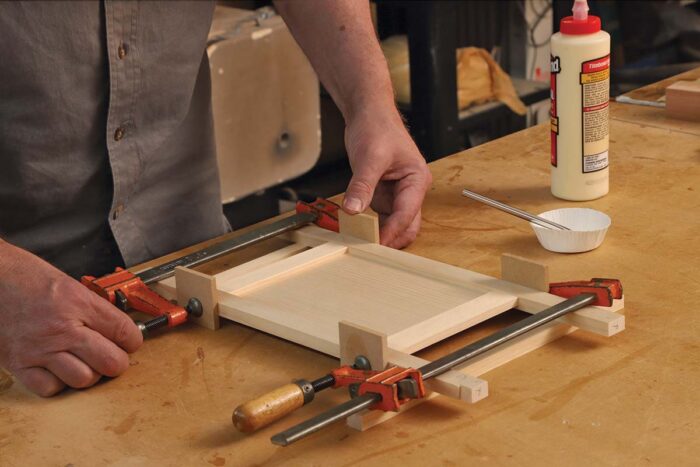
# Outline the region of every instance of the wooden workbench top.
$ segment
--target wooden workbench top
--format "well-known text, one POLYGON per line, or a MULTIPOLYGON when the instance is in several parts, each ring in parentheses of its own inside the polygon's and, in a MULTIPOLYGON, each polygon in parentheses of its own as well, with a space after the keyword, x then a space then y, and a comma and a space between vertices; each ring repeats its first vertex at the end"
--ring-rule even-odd
MULTIPOLYGON (((627 331, 608 339, 578 331, 483 376, 490 383, 490 397, 472 406, 439 397, 362 434, 339 424, 286 449, 269 443, 272 434, 345 399, 345 393, 322 393, 313 404, 288 419, 251 437, 235 432, 229 417, 236 404, 297 377, 317 378, 338 364, 333 358, 229 322, 216 332, 189 325, 150 339, 132 358, 127 374, 84 391, 69 391, 50 399, 40 399, 0 374, 0 465, 120 465, 356 465, 463 465, 474 462, 515 465, 691 465, 699 458, 700 356, 698 305, 700 287, 700 125, 667 121, 661 109, 645 109, 641 118, 634 117, 635 109, 613 104, 611 124, 611 194, 597 201, 575 204, 557 200, 549 192, 549 126, 537 126, 431 164, 434 180, 423 210, 423 230, 410 252, 498 277, 500 253, 508 252, 549 263, 552 280, 586 279, 595 276, 622 278, 625 287, 627 331), (533 212, 568 206, 589 206, 608 213, 614 222, 603 245, 593 252, 573 255, 552 254, 541 248, 527 223, 459 196, 463 186, 533 212)), ((499 325, 490 322, 475 331, 465 332, 420 354, 432 359, 499 325)))

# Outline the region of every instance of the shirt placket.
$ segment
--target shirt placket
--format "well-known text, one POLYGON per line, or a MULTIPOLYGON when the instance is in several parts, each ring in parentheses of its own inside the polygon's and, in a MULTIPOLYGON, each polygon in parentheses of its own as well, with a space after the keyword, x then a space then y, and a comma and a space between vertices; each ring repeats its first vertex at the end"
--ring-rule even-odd
POLYGON ((136 142, 136 127, 133 119, 140 68, 137 60, 138 42, 138 2, 105 0, 104 4, 109 72, 109 86, 110 92, 106 134, 107 149, 114 183, 113 199, 108 221, 125 263, 129 265, 134 263, 134 258, 142 258, 146 253, 146 247, 136 223, 129 210, 132 194, 139 178, 140 164, 136 142))

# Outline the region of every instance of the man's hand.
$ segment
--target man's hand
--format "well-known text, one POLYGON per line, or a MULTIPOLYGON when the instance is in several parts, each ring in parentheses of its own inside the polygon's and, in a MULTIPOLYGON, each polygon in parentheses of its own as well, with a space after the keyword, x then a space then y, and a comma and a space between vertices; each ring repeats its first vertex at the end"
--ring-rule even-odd
POLYGON ((92 386, 104 375, 114 377, 124 372, 129 364, 127 353, 135 351, 142 343, 142 337, 137 327, 129 317, 108 302, 36 256, 0 240, 0 365, 9 371, 30 390, 42 396, 48 397, 60 391, 66 386, 81 388, 92 386))
POLYGON ((343 208, 348 213, 360 212, 370 205, 380 213, 381 243, 398 248, 406 246, 416 237, 420 224, 420 207, 431 178, 424 161, 408 134, 395 107, 394 95, 386 62, 376 38, 372 23, 368 1, 354 0, 276 0, 275 5, 279 11, 345 118, 346 126, 345 142, 354 175, 348 188, 343 208))
POLYGON ((353 172, 353 176, 347 189, 342 209, 351 214, 361 212, 370 206, 379 214, 381 243, 394 248, 402 248, 414 241, 419 231, 421 219, 421 206, 426 192, 431 184, 432 178, 424 159, 408 134, 396 110, 390 108, 383 111, 384 115, 366 114, 349 121, 346 128, 345 143, 353 172))

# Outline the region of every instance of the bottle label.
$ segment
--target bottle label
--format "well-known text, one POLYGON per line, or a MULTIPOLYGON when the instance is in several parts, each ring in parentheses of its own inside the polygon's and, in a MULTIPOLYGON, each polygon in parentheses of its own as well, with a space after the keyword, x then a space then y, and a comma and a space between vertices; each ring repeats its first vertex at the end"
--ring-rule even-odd
POLYGON ((557 113, 557 75, 561 70, 559 57, 550 56, 550 99, 551 103, 550 114, 550 124, 551 128, 550 132, 551 150, 551 165, 557 168, 557 139, 559 132, 559 121, 557 113))
POLYGON ((608 168, 608 141, 609 127, 608 123, 609 99, 610 54, 590 61, 583 62, 580 75, 582 111, 582 173, 590 173, 608 168))

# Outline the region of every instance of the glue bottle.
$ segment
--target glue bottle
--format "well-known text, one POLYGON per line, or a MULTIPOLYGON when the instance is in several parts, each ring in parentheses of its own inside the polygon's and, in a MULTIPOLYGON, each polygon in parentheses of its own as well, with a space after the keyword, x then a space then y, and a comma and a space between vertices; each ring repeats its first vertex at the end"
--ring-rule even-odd
POLYGON ((552 36, 551 41, 551 185, 552 194, 559 198, 575 201, 592 200, 606 195, 609 189, 608 172, 609 148, 608 127, 610 59, 610 35, 601 29, 600 17, 588 15, 587 0, 575 0, 572 16, 562 18, 560 25, 560 31, 552 36))

